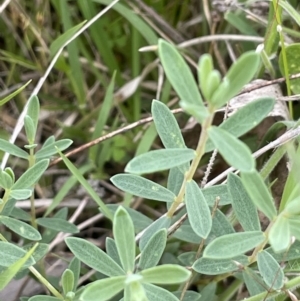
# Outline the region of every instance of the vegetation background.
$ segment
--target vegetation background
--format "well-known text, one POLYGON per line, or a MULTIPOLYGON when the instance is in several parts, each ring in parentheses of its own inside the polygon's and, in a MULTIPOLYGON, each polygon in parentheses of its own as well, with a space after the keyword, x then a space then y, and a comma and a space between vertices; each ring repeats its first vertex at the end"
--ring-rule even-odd
MULTIPOLYGON (((282 96, 281 100, 298 100, 291 94, 299 94, 299 81, 289 85, 282 84, 286 75, 282 68, 284 58, 280 58, 280 37, 274 29, 279 24, 284 28, 283 33, 286 44, 298 47, 287 54, 287 58, 294 57, 289 66, 296 64, 287 76, 299 72, 299 5, 297 0, 282 1, 292 8, 292 13, 277 1, 141 0, 73 0, 6 0, 0 6, 0 79, 1 91, 0 138, 7 140, 17 132, 16 145, 23 148, 28 138, 24 130, 19 133, 18 121, 32 92, 38 91, 40 106, 39 122, 34 142, 40 146, 52 135, 57 139, 69 139, 74 142, 70 148, 75 151, 67 156, 78 170, 70 172, 59 157, 54 157, 35 189, 35 210, 38 217, 59 215, 76 224, 80 232, 79 236, 105 250, 105 239, 112 236, 112 225, 99 211, 97 206, 78 182, 77 172, 83 175, 96 193, 107 204, 120 204, 132 208, 155 221, 166 211, 164 204, 123 193, 109 182, 111 177, 124 171, 126 165, 133 157, 163 147, 150 117, 152 99, 158 99, 172 109, 178 108, 179 99, 165 75, 157 54, 157 45, 159 37, 178 46, 196 78, 199 57, 206 53, 211 54, 216 69, 224 76, 234 61, 244 53, 263 44, 267 53, 257 78, 278 81, 282 93, 290 98, 282 96), (26 87, 7 102, 6 97, 27 83, 26 87)), ((72 256, 64 241, 65 235, 50 226, 48 236, 49 247, 42 270, 54 287, 59 287, 60 278, 72 256)), ((218 280, 213 290, 204 292, 200 300, 241 300, 249 295, 242 283, 229 276, 218 280), (203 296, 212 292, 210 297, 203 296)), ((25 278, 14 280, 0 294, 1 300, 19 300, 20 296, 32 296, 44 293, 45 289, 30 277, 25 278)), ((275 122, 285 120, 287 115, 276 111, 274 116, 241 138, 253 152, 257 150, 264 135, 275 122)), ((188 148, 196 148, 201 128, 194 119, 178 110, 176 116, 188 148)), ((177 255, 192 249, 189 242, 181 243, 175 238, 168 243, 161 261, 165 263, 178 263, 177 255)), ((272 188, 275 200, 280 201, 284 184, 289 174, 282 160, 274 169, 269 181, 278 180, 272 188)), ((10 156, 7 163, 18 179, 28 168, 28 163, 10 156)), ((218 155, 206 182, 214 179, 228 168, 228 164, 218 155)), ((200 184, 203 179, 212 153, 207 153, 203 157, 193 179, 200 184)), ((18 245, 23 245, 23 240, 1 225, 1 235, 18 245)), ((166 186, 167 172, 149 174, 146 178, 166 186)), ((297 121, 300 114, 298 102, 289 102, 289 107, 290 120, 297 121)), ((85 284, 97 278, 84 267, 80 274, 79 284, 85 284)), ((191 287, 194 291, 210 282, 212 278, 205 278, 194 282, 191 287)), ((18 202, 17 207, 29 212, 30 201, 18 202)), ((219 125, 224 117, 224 110, 215 116, 214 124, 219 125)), ((279 137, 281 127, 272 132, 272 138, 279 137)), ((261 158, 258 166, 264 166, 261 158)), ((289 298, 288 293, 280 299, 289 298)))

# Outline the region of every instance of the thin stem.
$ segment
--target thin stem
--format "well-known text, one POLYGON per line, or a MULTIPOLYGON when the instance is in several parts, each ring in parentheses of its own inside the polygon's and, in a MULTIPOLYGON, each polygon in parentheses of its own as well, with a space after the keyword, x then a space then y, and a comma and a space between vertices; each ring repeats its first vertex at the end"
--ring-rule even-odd
POLYGON ((193 160, 191 165, 189 169, 186 173, 184 177, 184 179, 179 192, 168 212, 167 217, 171 218, 174 214, 179 205, 183 202, 183 198, 185 193, 186 184, 187 182, 192 180, 195 173, 197 169, 201 159, 205 152, 205 147, 208 136, 207 130, 211 125, 213 120, 214 114, 211 114, 204 122, 202 126, 202 128, 199 140, 196 150, 196 156, 193 160))

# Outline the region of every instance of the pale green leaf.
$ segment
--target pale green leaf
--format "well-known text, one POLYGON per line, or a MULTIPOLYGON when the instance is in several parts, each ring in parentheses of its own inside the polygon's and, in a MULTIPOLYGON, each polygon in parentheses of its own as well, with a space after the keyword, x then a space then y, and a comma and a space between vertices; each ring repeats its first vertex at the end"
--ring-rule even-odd
POLYGON ((240 266, 246 266, 249 264, 247 256, 243 255, 239 255, 239 256, 233 258, 223 259, 207 258, 203 257, 199 259, 193 264, 192 268, 198 273, 208 275, 218 275, 236 271, 240 270, 240 266))
POLYGON ((210 87, 209 76, 214 69, 212 57, 210 54, 203 54, 202 56, 201 54, 198 64, 198 79, 200 88, 202 93, 206 100, 210 100, 210 87))
POLYGON ((35 95, 33 95, 29 100, 27 112, 27 114, 31 119, 33 121, 34 131, 34 137, 37 127, 40 114, 40 105, 38 97, 35 95))
POLYGON ((17 146, 5 140, 0 138, 0 150, 1 150, 15 156, 20 158, 27 159, 29 155, 28 153, 17 146))
POLYGON ((139 269, 144 270, 153 267, 157 265, 161 257, 166 246, 167 237, 167 233, 166 229, 161 229, 156 233, 152 236, 144 248, 141 254, 138 266, 139 269))
POLYGON ((80 297, 80 300, 85 301, 105 301, 109 300, 114 296, 124 289, 126 276, 119 276, 117 277, 113 277, 99 280, 95 281, 87 286, 84 290, 80 297))
POLYGON ((154 182, 136 175, 124 174, 119 174, 114 176, 110 179, 115 186, 124 191, 140 197, 165 202, 173 202, 176 196, 171 191, 160 185, 154 182))
POLYGON ((235 137, 226 131, 216 127, 212 126, 208 131, 209 137, 213 143, 215 147, 220 153, 228 164, 241 171, 252 171, 255 167, 255 162, 252 156, 250 149, 243 143, 235 137))
POLYGON ((136 246, 135 241, 135 235, 133 223, 129 215, 125 209, 121 207, 115 213, 113 224, 113 232, 120 259, 122 266, 126 273, 133 272, 134 268, 135 260, 135 250, 136 246))
POLYGON ((279 253, 287 250, 291 242, 291 233, 288 220, 284 215, 280 215, 275 221, 272 225, 272 226, 269 233, 269 241, 272 248, 276 253, 279 253))
POLYGON ((271 221, 275 218, 277 214, 275 205, 271 195, 268 189, 260 175, 257 171, 253 171, 248 173, 245 172, 241 174, 242 182, 245 188, 253 202, 259 210, 263 212, 271 221))
POLYGON ((164 265, 157 266, 141 271, 139 274, 143 276, 143 280, 146 282, 160 284, 170 284, 181 283, 187 281, 191 275, 191 272, 185 268, 178 265, 166 264, 164 265))
POLYGON ((73 272, 74 281, 73 281, 74 283, 72 291, 75 291, 77 287, 79 278, 80 276, 81 265, 80 261, 77 257, 73 257, 69 265, 69 269, 73 272))
MULTIPOLYGON (((180 301, 200 301, 200 299, 202 295, 200 293, 190 290, 186 290, 183 299, 180 301)), ((182 293, 182 291, 171 292, 180 300, 182 293)))
POLYGON ((101 272, 103 274, 111 277, 116 276, 124 275, 125 273, 123 269, 104 252, 100 249, 91 243, 83 239, 71 237, 65 239, 66 244, 75 256, 84 263, 97 271, 101 272))
POLYGON ((49 163, 49 160, 45 159, 40 161, 35 164, 30 168, 23 173, 22 175, 15 183, 12 187, 13 190, 20 189, 25 189, 29 188, 35 184, 40 178, 48 167, 49 163))
POLYGON ((142 236, 139 243, 139 248, 140 246, 141 252, 143 250, 150 239, 155 233, 162 229, 168 229, 168 228, 171 224, 171 218, 170 218, 166 216, 162 216, 151 224, 145 231, 142 236))
POLYGON ((39 232, 34 228, 30 225, 25 223, 25 222, 9 217, 5 216, 0 216, 0 222, 3 224, 12 231, 25 238, 29 240, 41 240, 42 238, 39 232))
POLYGON ((117 247, 115 242, 112 238, 108 237, 106 237, 106 242, 105 246, 106 248, 106 252, 117 264, 121 266, 122 265, 120 259, 120 258, 117 247))
POLYGON ((159 56, 165 72, 168 79, 179 96, 182 101, 193 104, 202 105, 202 110, 207 113, 207 110, 204 105, 198 88, 194 78, 189 67, 175 47, 169 43, 161 39, 160 39, 158 43, 158 50, 159 56))
POLYGON ((219 237, 218 237, 209 244, 204 251, 204 257, 210 258, 221 259, 232 258, 232 257, 244 254, 246 252, 251 250, 264 241, 265 239, 264 233, 260 231, 249 231, 247 232, 242 232, 229 234, 219 237))
POLYGON ((147 297, 149 301, 179 301, 179 299, 173 294, 167 290, 157 286, 153 285, 149 283, 143 283, 143 286, 145 290, 146 294, 147 297))
POLYGON ((212 225, 212 220, 210 211, 207 203, 197 183, 192 180, 192 181, 186 183, 186 187, 185 200, 189 221, 195 233, 201 237, 206 239, 211 229, 212 225))
POLYGON ((178 124, 176 119, 173 114, 167 106, 163 103, 157 100, 153 100, 151 110, 156 129, 161 140, 165 148, 186 148, 186 146, 178 124))
POLYGON ((36 129, 34 125, 34 123, 30 116, 25 116, 24 121, 24 125, 27 139, 30 144, 33 144, 35 139, 36 129))
POLYGON ((178 195, 179 192, 184 179, 184 175, 176 166, 175 168, 171 168, 169 172, 167 185, 167 189, 174 193, 174 195, 178 195))
POLYGON ((79 231, 77 227, 73 224, 63 219, 58 218, 54 218, 50 217, 52 218, 40 218, 36 219, 36 220, 39 225, 48 229, 54 230, 59 232, 70 233, 78 233, 79 231))
POLYGON ((229 192, 231 195, 233 209, 236 217, 245 231, 261 231, 260 223, 258 215, 257 210, 251 199, 245 189, 240 178, 234 174, 230 173, 228 177, 227 183, 229 192))
POLYGON ((11 189, 11 188, 13 185, 13 180, 11 176, 6 171, 2 171, 0 168, 0 184, 2 188, 7 189, 11 189))
POLYGON ((60 301, 61 299, 51 296, 43 295, 37 295, 32 297, 27 301, 60 301))
POLYGON ((61 279, 61 283, 63 290, 65 296, 68 292, 69 292, 73 291, 74 285, 74 276, 73 271, 69 270, 71 269, 66 269, 63 273, 61 279))
POLYGON ((232 203, 231 197, 228 191, 227 186, 228 185, 222 184, 220 185, 216 185, 206 188, 202 189, 202 192, 209 206, 213 207, 216 203, 218 197, 219 198, 218 203, 219 206, 227 205, 232 203))
POLYGON ((261 275, 268 287, 276 290, 281 289, 284 284, 284 274, 282 269, 279 264, 269 253, 265 251, 261 251, 260 253, 259 251, 257 258, 258 268, 261 275))
POLYGON ((61 151, 63 151, 69 147, 73 142, 72 140, 68 139, 63 139, 46 145, 44 144, 42 148, 36 152, 35 157, 40 160, 40 159, 52 157, 50 156, 57 154, 57 150, 56 147, 61 151))
POLYGON ((234 62, 218 88, 213 95, 211 99, 207 100, 216 108, 220 108, 232 98, 238 94, 243 87, 251 81, 255 74, 258 70, 260 62, 260 54, 253 51, 248 51, 240 56, 236 62, 234 62))
POLYGON ((14 263, 11 265, 0 274, 0 290, 3 290, 22 267, 31 256, 38 245, 39 244, 35 244, 25 255, 25 256, 19 259, 14 263))
POLYGON ((32 190, 28 189, 14 189, 16 190, 11 190, 10 194, 10 198, 11 197, 17 200, 23 200, 29 198, 32 194, 32 190))
MULTIPOLYGON (((274 107, 275 101, 273 98, 261 98, 251 102, 239 109, 233 115, 228 118, 222 123, 218 127, 228 132, 234 136, 239 137, 248 132, 260 123, 268 114, 272 109, 274 107)), ((214 148, 212 141, 208 141, 205 148, 205 151, 208 152, 212 151, 214 148)))
POLYGON ((153 173, 154 172, 165 170, 182 165, 189 162, 194 159, 195 155, 195 151, 191 149, 183 148, 177 149, 173 149, 163 149, 150 151, 144 154, 138 156, 132 159, 127 165, 125 169, 126 172, 137 174, 153 173))
POLYGON ((188 224, 184 224, 180 226, 171 237, 173 237, 179 239, 179 240, 195 244, 200 244, 200 243, 203 239, 195 233, 192 227, 188 224))

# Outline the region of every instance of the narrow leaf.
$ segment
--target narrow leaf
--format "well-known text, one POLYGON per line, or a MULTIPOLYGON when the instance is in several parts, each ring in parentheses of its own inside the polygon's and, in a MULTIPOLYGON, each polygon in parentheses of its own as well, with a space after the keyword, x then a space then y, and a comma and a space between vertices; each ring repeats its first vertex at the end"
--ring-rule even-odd
POLYGON ((121 266, 122 265, 120 259, 119 252, 118 254, 118 249, 117 249, 115 241, 111 238, 110 237, 106 237, 106 242, 105 247, 106 245, 106 251, 109 256, 119 265, 121 266))
POLYGON ((17 146, 5 140, 0 138, 0 150, 1 150, 15 156, 20 158, 27 159, 29 155, 28 153, 17 146))
MULTIPOLYGON (((224 121, 219 127, 220 128, 228 132, 234 136, 239 137, 248 132, 260 123, 267 116, 274 106, 275 102, 274 98, 260 98, 260 99, 253 101, 249 103, 243 107, 237 110, 238 111, 224 121)), ((214 148, 212 141, 208 141, 206 145, 205 151, 208 152, 212 151, 214 148)))
POLYGON ((221 107, 237 94, 245 85, 251 81, 258 69, 260 62, 260 54, 253 51, 249 51, 241 55, 235 63, 231 67, 222 82, 218 89, 214 93, 210 102, 217 108, 221 107))
POLYGON ((208 245, 204 251, 204 257, 210 258, 221 259, 232 258, 232 257, 244 254, 246 252, 251 250, 264 241, 265 239, 264 233, 260 231, 247 231, 249 232, 244 232, 228 234, 217 238, 208 245))
POLYGON ((133 158, 127 165, 125 169, 126 172, 138 174, 142 174, 155 172, 169 169, 175 167, 180 166, 191 161, 195 156, 195 151, 191 149, 163 149, 151 151, 133 158))
POLYGON ((287 250, 291 242, 291 233, 289 224, 289 220, 283 215, 280 215, 275 221, 270 230, 269 235, 269 241, 272 248, 276 253, 279 253, 287 250))
POLYGON ((158 266, 150 268, 140 272, 139 274, 143 276, 143 280, 146 282, 160 284, 170 284, 181 283, 187 281, 191 275, 191 272, 185 268, 178 265, 166 264, 164 265, 158 266))
POLYGON ((39 232, 34 228, 26 223, 13 218, 5 216, 0 216, 0 222, 6 226, 8 228, 22 237, 23 237, 27 239, 36 241, 37 240, 41 240, 42 238, 39 232))
POLYGON ((170 292, 167 290, 157 286, 153 285, 149 283, 143 283, 143 286, 145 290, 146 294, 147 297, 149 301, 179 301, 179 299, 170 292))
POLYGON ((259 271, 265 282, 268 286, 270 288, 277 290, 281 289, 284 283, 284 274, 282 269, 275 259, 269 253, 265 251, 262 251, 258 253, 257 259, 258 267, 259 271))
POLYGON ((162 216, 151 224, 145 231, 140 240, 139 245, 141 251, 143 250, 150 239, 155 233, 162 229, 167 229, 171 224, 171 218, 170 218, 166 216, 162 216))
POLYGON ((77 227, 73 224, 63 219, 58 218, 54 218, 50 217, 52 218, 39 218, 36 220, 38 224, 48 229, 66 233, 78 233, 79 231, 77 227))
POLYGON ((37 295, 32 297, 27 301, 60 301, 61 299, 51 296, 43 295, 37 295))
POLYGON ((105 301, 109 300, 114 296, 120 292, 125 286, 125 282, 126 276, 117 276, 119 277, 115 277, 103 279, 96 281, 95 281, 87 286, 84 290, 80 297, 80 300, 85 301, 105 301))
POLYGON ((69 269, 73 272, 74 279, 74 283, 72 291, 75 291, 77 287, 79 278, 80 276, 80 265, 81 265, 80 261, 77 257, 73 257, 69 265, 69 269))
POLYGON ((61 282, 64 294, 65 295, 67 295, 67 293, 73 291, 74 285, 74 276, 73 272, 69 269, 66 269, 63 273, 61 278, 61 282))
POLYGON ((212 141, 215 147, 220 153, 228 164, 241 171, 252 171, 255 167, 255 162, 252 156, 250 149, 243 143, 232 135, 225 131, 219 128, 212 126, 208 131, 209 137, 212 141))
POLYGON ((119 255, 122 266, 126 273, 133 272, 134 268, 135 260, 135 250, 136 246, 135 241, 135 235, 133 223, 129 215, 125 209, 121 207, 115 213, 113 224, 113 231, 115 240, 119 255))
POLYGON ((253 171, 250 173, 242 173, 241 176, 242 182, 246 190, 251 198, 253 202, 259 210, 263 212, 271 221, 275 218, 277 214, 275 205, 271 195, 263 180, 257 171, 253 171))
POLYGON ((153 235, 144 248, 141 254, 138 266, 139 269, 144 270, 153 267, 157 265, 161 257, 166 246, 167 237, 167 233, 166 229, 162 229, 153 235))
POLYGON ((258 215, 257 210, 251 199, 245 189, 240 178, 232 173, 228 177, 228 188, 230 195, 231 193, 232 204, 235 215, 245 231, 261 231, 260 223, 258 215))
POLYGON ((38 159, 48 158, 55 154, 57 154, 57 148, 61 151, 63 151, 69 147, 73 142, 72 140, 68 139, 63 139, 58 141, 57 141, 43 146, 41 149, 36 152, 35 157, 38 159))
POLYGON ((167 77, 180 98, 182 100, 188 103, 202 105, 202 109, 204 112, 208 112, 204 105, 198 88, 190 69, 180 54, 174 46, 170 44, 165 41, 160 39, 158 43, 158 51, 160 59, 167 77))
POLYGON ((192 267, 196 272, 207 275, 218 275, 231 272, 238 271, 240 268, 239 264, 242 266, 246 266, 249 264, 247 256, 243 255, 241 255, 236 257, 227 259, 223 259, 207 258, 203 257, 199 259, 194 263, 192 267))
POLYGON ((116 276, 124 275, 125 273, 123 269, 104 252, 91 243, 83 239, 71 237, 65 239, 66 244, 75 256, 84 263, 97 271, 101 272, 103 274, 111 277, 116 276))
POLYGON ((136 175, 123 174, 119 174, 112 177, 111 180, 115 186, 124 191, 140 197, 165 202, 173 202, 176 196, 169 190, 158 184, 154 182, 136 175))
POLYGON ((30 189, 13 189, 15 190, 11 190, 10 194, 10 198, 11 197, 17 200, 23 200, 29 198, 32 194, 32 190, 30 189))
POLYGON ((212 220, 210 211, 207 203, 199 187, 194 180, 186 183, 185 203, 186 204, 189 221, 195 233, 204 239, 208 236, 212 226, 212 220))
POLYGON ((163 103, 157 100, 153 100, 151 110, 156 129, 161 140, 165 148, 186 148, 186 146, 178 124, 176 119, 173 114, 167 106, 163 103))
POLYGON ((45 159, 44 159, 35 164, 24 173, 22 175, 15 183, 12 187, 13 190, 20 189, 24 189, 29 188, 35 184, 40 178, 43 174, 47 168, 49 164, 49 160, 45 159))

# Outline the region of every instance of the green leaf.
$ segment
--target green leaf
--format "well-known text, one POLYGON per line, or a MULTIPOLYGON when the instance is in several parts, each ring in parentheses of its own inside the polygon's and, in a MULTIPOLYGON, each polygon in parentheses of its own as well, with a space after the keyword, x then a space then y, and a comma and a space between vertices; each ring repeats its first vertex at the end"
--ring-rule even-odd
POLYGON ((238 220, 245 231, 261 231, 260 223, 258 215, 257 210, 251 199, 245 189, 240 178, 232 173, 228 176, 227 180, 229 193, 231 194, 232 204, 235 215, 238 220))
MULTIPOLYGON (((153 220, 149 218, 145 215, 138 211, 128 207, 123 208, 128 212, 133 222, 135 229, 136 233, 140 232, 141 231, 147 227, 151 225, 152 221, 153 220)), ((112 210, 111 211, 115 213, 119 207, 119 205, 117 204, 108 204, 108 208, 112 210)))
POLYGON ((124 297, 125 297, 124 300, 133 301, 149 301, 146 295, 144 288, 142 284, 142 277, 139 275, 134 274, 127 277, 126 281, 126 285, 124 297), (131 279, 132 277, 132 281, 131 279))
MULTIPOLYGON (((185 292, 183 299, 180 301, 200 301, 200 299, 202 296, 201 294, 191 290, 189 291, 190 290, 186 291, 185 292)), ((175 291, 177 292, 172 292, 172 294, 174 294, 179 300, 182 294, 182 291, 175 291)), ((204 298, 203 300, 205 300, 204 298)))
POLYGON ((109 300, 114 296, 124 289, 125 285, 126 276, 117 276, 119 277, 115 277, 103 279, 96 281, 95 281, 87 286, 84 290, 80 297, 80 300, 85 301, 104 301, 109 300))
POLYGON ((265 239, 264 233, 260 231, 247 231, 249 232, 244 232, 228 234, 220 237, 218 237, 209 244, 204 251, 204 257, 218 259, 222 259, 231 258, 245 253, 246 252, 251 250, 264 241, 265 239))
POLYGON ((184 175, 176 166, 175 168, 171 168, 169 172, 167 185, 167 189, 174 193, 174 195, 178 195, 179 192, 184 179, 184 175))
POLYGON ((17 200, 23 200, 29 198, 32 194, 32 190, 28 189, 14 189, 16 190, 11 190, 10 194, 10 198, 11 197, 17 200))
POLYGON ((11 176, 5 171, 7 170, 2 171, 0 168, 0 184, 2 188, 7 189, 11 189, 11 188, 13 185, 13 180, 11 176))
POLYGON ((30 145, 34 143, 36 130, 34 126, 34 123, 30 116, 25 116, 24 121, 25 130, 27 139, 30 145))
POLYGON ((57 53, 59 49, 65 45, 75 34, 86 22, 87 21, 83 21, 83 22, 69 29, 64 33, 60 35, 59 36, 59 37, 52 42, 50 46, 50 57, 52 57, 57 53))
POLYGON ((149 301, 179 301, 179 299, 170 292, 167 290, 157 286, 153 285, 149 283, 143 283, 143 286, 145 290, 146 294, 147 297, 149 301))
MULTIPOLYGON (((274 106, 275 102, 274 98, 262 98, 255 101, 249 103, 241 108, 235 113, 218 126, 220 128, 228 132, 234 136, 239 137, 248 132, 260 123, 267 116, 274 106)), ((206 145, 205 151, 208 152, 212 151, 214 148, 213 142, 209 140, 206 145)))
POLYGON ((140 197, 159 201, 168 202, 173 202, 176 196, 171 191, 160 185, 154 182, 136 175, 123 174, 119 174, 114 176, 110 179, 115 186, 124 191, 140 197))
POLYGON ((228 185, 222 184, 220 185, 214 185, 214 186, 202 189, 202 192, 209 206, 213 207, 216 203, 217 198, 219 198, 220 199, 218 203, 220 206, 227 205, 232 203, 231 197, 228 191, 227 186, 228 185))
POLYGON ((61 299, 51 296, 43 295, 39 295, 31 297, 28 301, 60 301, 61 299))
POLYGON ((80 275, 80 265, 81 265, 80 261, 77 257, 73 257, 69 265, 69 270, 71 270, 73 274, 73 288, 70 290, 74 291, 76 290, 78 283, 78 282, 80 275))
POLYGON ((176 119, 173 114, 167 106, 163 103, 159 101, 154 99, 152 102, 151 113, 152 111, 153 120, 159 136, 165 148, 186 148, 186 146, 178 124, 176 119))
POLYGON ((232 98, 237 95, 240 90, 247 84, 251 81, 257 71, 259 67, 260 61, 260 54, 253 51, 248 51, 240 56, 236 62, 234 62, 217 90, 216 90, 211 99, 208 99, 209 103, 213 105, 216 109, 222 107, 226 103, 232 98))
MULTIPOLYGON (((0 241, 0 266, 8 267, 10 266, 26 255, 26 251, 19 247, 10 243, 0 241)), ((26 267, 31 266, 35 264, 35 262, 32 257, 26 262, 26 267)))
POLYGON ((118 249, 117 249, 115 241, 111 238, 110 237, 106 237, 106 242, 105 247, 106 245, 106 251, 109 256, 119 265, 121 266, 122 265, 120 259, 119 252, 118 254, 118 249))
POLYGON ((277 215, 276 208, 271 195, 263 180, 260 175, 257 171, 253 171, 250 173, 243 172, 241 175, 242 182, 245 188, 256 207, 261 211, 272 221, 277 215))
POLYGON ((29 116, 31 119, 33 123, 34 129, 34 137, 37 127, 40 114, 40 105, 38 97, 35 95, 34 95, 29 99, 28 103, 27 116, 29 116))
POLYGON ((181 149, 163 149, 151 151, 133 158, 126 166, 125 171, 130 173, 141 174, 150 173, 169 169, 175 167, 180 166, 193 160, 195 156, 195 151, 191 149, 183 148, 185 149, 179 148, 181 149))
POLYGON ((54 218, 50 217, 52 218, 40 218, 36 219, 37 223, 41 226, 45 227, 45 228, 61 232, 68 233, 78 233, 79 231, 77 227, 73 224, 63 219, 58 218, 54 218))
POLYGON ((183 101, 191 104, 202 105, 203 116, 208 115, 208 112, 204 105, 199 91, 193 75, 190 69, 180 54, 174 46, 167 42, 159 38, 158 45, 158 51, 161 62, 167 77, 176 92, 183 101))
POLYGON ((261 275, 268 287, 273 289, 278 290, 282 288, 284 284, 284 273, 282 269, 275 259, 269 253, 265 251, 262 251, 258 253, 257 258, 258 268, 261 275))
POLYGON ((210 233, 206 241, 207 242, 209 242, 216 238, 227 234, 234 233, 235 231, 232 225, 224 213, 218 209, 215 212, 212 222, 212 228, 210 233))
POLYGON ((103 274, 111 277, 116 276, 124 275, 125 273, 123 269, 104 252, 91 243, 83 239, 71 237, 65 239, 66 244, 75 256, 84 263, 97 271, 101 272, 103 274))
POLYGON ((206 100, 209 100, 211 95, 210 94, 210 81, 208 80, 209 76, 214 69, 212 57, 210 54, 202 54, 199 60, 198 67, 198 79, 200 88, 202 93, 206 100))
POLYGON ((16 219, 5 216, 0 216, 0 222, 6 226, 8 228, 22 237, 27 239, 36 241, 37 240, 41 240, 42 238, 40 234, 36 229, 29 225, 24 222, 20 221, 16 219))
POLYGON ((126 273, 133 272, 135 263, 135 250, 136 246, 135 241, 135 235, 133 223, 129 215, 125 209, 121 207, 115 213, 113 224, 113 230, 115 241, 118 251, 120 259, 122 266, 126 273))
POLYGON ((178 265, 166 264, 164 265, 157 266, 141 271, 139 274, 143 276, 143 281, 151 283, 162 284, 170 284, 181 283, 187 281, 191 275, 191 272, 185 268, 178 265))
POLYGON ((151 224, 145 231, 142 236, 139 243, 139 248, 140 246, 141 252, 143 250, 150 239, 155 233, 162 229, 168 229, 168 228, 171 224, 171 218, 170 218, 166 216, 162 216, 151 224))
POLYGON ((28 153, 17 146, 5 140, 0 138, 0 150, 1 150, 15 156, 20 158, 27 159, 29 155, 28 153))
POLYGON ((26 171, 22 175, 15 183, 12 187, 13 190, 20 189, 24 189, 32 187, 40 178, 48 167, 49 163, 49 160, 45 159, 40 161, 34 165, 26 171))
POLYGON ((166 229, 161 229, 152 236, 144 248, 141 254, 138 266, 139 269, 144 270, 153 267, 157 265, 163 253, 166 246, 167 238, 167 233, 166 229))
POLYGON ((63 273, 61 279, 61 285, 63 289, 64 295, 65 295, 69 292, 73 291, 74 285, 74 276, 73 272, 69 269, 66 269, 63 273))
POLYGON ((30 79, 28 82, 13 92, 11 93, 7 96, 0 100, 0 106, 2 106, 11 99, 13 98, 21 92, 31 81, 30 79))
POLYGON ((210 232, 212 225, 212 220, 210 211, 207 203, 199 187, 196 182, 192 180, 186 183, 186 187, 185 200, 189 221, 195 233, 202 238, 206 239, 210 232))
POLYGON ((275 221, 270 230, 269 235, 269 242, 273 249, 276 253, 282 252, 287 250, 291 242, 291 233, 288 220, 284 215, 280 215, 275 221))
POLYGON ((272 247, 270 247, 266 249, 265 250, 273 256, 278 262, 295 260, 300 258, 300 241, 296 240, 289 248, 289 249, 279 253, 274 251, 272 247))
POLYGON ((39 244, 35 244, 25 255, 25 256, 21 258, 11 265, 0 274, 0 290, 3 290, 22 267, 31 256, 38 245, 39 244))
POLYGON ((237 271, 241 268, 240 267, 237 263, 238 263, 242 266, 246 266, 249 264, 247 256, 243 255, 242 255, 232 258, 225 259, 205 258, 203 257, 199 259, 193 264, 192 268, 198 273, 208 275, 218 275, 227 273, 237 271))
POLYGON ((250 149, 243 143, 235 137, 224 130, 213 126, 208 129, 208 133, 209 137, 212 141, 216 148, 220 153, 228 164, 241 171, 252 171, 255 167, 255 162, 252 156, 250 149))
POLYGON ((195 244, 200 244, 200 243, 203 239, 195 233, 192 227, 188 224, 184 224, 179 227, 173 235, 172 233, 172 237, 179 239, 179 240, 195 244))
POLYGON ((57 148, 61 151, 63 151, 69 147, 73 142, 72 140, 68 139, 63 139, 46 145, 44 144, 42 148, 36 152, 35 157, 40 160, 40 159, 47 158, 51 157, 52 155, 57 154, 57 148))
POLYGON ((187 113, 192 116, 201 124, 201 123, 207 116, 207 110, 203 111, 203 107, 201 103, 197 104, 191 103, 181 100, 179 103, 180 107, 187 113))
MULTIPOLYGON (((266 292, 266 289, 262 278, 256 273, 258 272, 253 270, 253 269, 246 267, 242 273, 244 281, 248 291, 249 291, 250 296, 254 296, 263 292, 266 292)), ((262 298, 258 300, 263 300, 264 297, 262 297, 262 298)))

